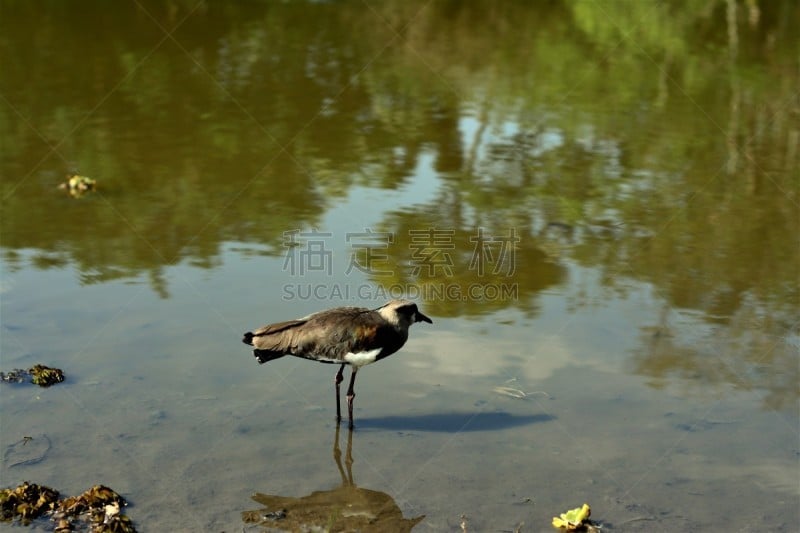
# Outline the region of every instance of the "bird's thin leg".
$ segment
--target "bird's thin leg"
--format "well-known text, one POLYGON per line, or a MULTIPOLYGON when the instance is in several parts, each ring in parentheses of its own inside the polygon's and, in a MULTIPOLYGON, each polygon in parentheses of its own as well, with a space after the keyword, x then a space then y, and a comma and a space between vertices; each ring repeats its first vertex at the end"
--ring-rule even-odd
POLYGON ((349 422, 349 429, 353 429, 354 426, 353 421, 353 401, 355 396, 354 387, 354 383, 358 368, 359 367, 353 366, 353 368, 347 393, 348 410, 349 422))
POLYGON ((336 407, 337 409, 336 414, 336 418, 337 424, 341 422, 340 397, 340 384, 343 380, 343 372, 345 365, 343 363, 335 376, 336 407))

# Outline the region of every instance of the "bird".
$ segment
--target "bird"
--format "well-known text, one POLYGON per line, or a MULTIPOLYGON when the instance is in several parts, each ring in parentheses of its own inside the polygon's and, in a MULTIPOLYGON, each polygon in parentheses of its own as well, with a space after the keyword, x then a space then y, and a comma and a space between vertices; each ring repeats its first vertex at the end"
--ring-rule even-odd
POLYGON ((431 319, 420 311, 414 302, 403 299, 395 299, 376 309, 357 307, 338 307, 314 313, 303 318, 270 324, 244 334, 242 341, 254 347, 253 353, 257 360, 261 364, 289 355, 325 363, 340 365, 334 379, 336 392, 337 424, 341 422, 340 389, 345 365, 352 365, 352 370, 347 395, 349 428, 354 429, 353 416, 354 384, 357 372, 361 367, 378 361, 395 353, 407 342, 410 325, 419 322, 433 323, 431 319))

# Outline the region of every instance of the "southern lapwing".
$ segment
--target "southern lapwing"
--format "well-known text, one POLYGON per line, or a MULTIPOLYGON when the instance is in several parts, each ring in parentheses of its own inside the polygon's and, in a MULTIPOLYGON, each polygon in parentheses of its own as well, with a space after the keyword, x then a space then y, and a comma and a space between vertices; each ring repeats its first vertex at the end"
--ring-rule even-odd
POLYGON ((315 313, 303 318, 268 325, 244 334, 243 342, 254 347, 253 353, 260 364, 288 355, 329 363, 341 365, 335 376, 337 423, 341 421, 340 390, 345 364, 353 367, 347 392, 349 427, 353 429, 353 417, 354 381, 359 368, 384 358, 398 351, 406 343, 410 324, 422 321, 432 323, 431 319, 420 312, 415 303, 407 300, 393 300, 383 306, 373 310, 354 307, 339 307, 315 313))

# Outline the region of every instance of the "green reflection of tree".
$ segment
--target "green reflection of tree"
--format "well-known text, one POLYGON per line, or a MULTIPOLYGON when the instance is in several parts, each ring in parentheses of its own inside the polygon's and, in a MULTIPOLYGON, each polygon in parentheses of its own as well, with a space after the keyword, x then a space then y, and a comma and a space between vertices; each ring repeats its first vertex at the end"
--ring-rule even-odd
MULTIPOLYGON (((736 342, 704 349, 652 342, 645 337, 636 355, 637 371, 655 376, 675 375, 770 390, 764 404, 771 409, 792 406, 798 397, 796 351, 785 339, 796 336, 800 299, 796 283, 800 274, 798 153, 799 141, 798 65, 790 27, 800 21, 797 5, 787 2, 728 2, 618 3, 564 2, 533 10, 477 3, 455 10, 452 4, 437 4, 423 10, 404 34, 410 52, 397 51, 409 64, 416 53, 462 96, 459 105, 480 122, 472 148, 464 138, 457 154, 437 146, 437 157, 456 163, 444 169, 444 189, 436 206, 419 206, 387 217, 387 226, 402 235, 407 229, 448 221, 458 227, 465 211, 478 219, 495 216, 501 219, 529 207, 538 235, 549 235, 551 223, 566 229, 573 244, 568 255, 580 263, 602 270, 607 287, 624 291, 631 276, 653 285, 669 306, 700 311, 699 317, 736 342), (437 31, 423 31, 446 13, 453 23, 436 25, 437 31), (744 322, 739 318, 757 309, 759 322, 744 322), (450 214, 448 198, 457 198, 457 214, 450 214), (515 124, 515 133, 500 133, 504 125, 515 124), (491 42, 487 35, 509 35, 491 42)), ((404 19, 387 7, 386 19, 404 19)))
POLYGON ((553 262, 539 246, 537 237, 530 233, 529 226, 510 216, 502 221, 486 220, 474 225, 462 215, 463 201, 454 195, 433 204, 429 204, 413 210, 392 213, 386 217, 382 230, 391 232, 395 241, 389 249, 389 264, 393 265, 392 274, 387 276, 373 276, 373 280, 389 291, 394 287, 408 290, 412 295, 415 290, 425 299, 426 309, 437 316, 473 316, 487 314, 508 308, 518 308, 530 317, 537 309, 535 294, 562 281, 565 275, 564 269, 553 262), (479 239, 478 228, 483 228, 483 237, 479 239))
MULTIPOLYGON (((623 275, 651 283, 672 306, 702 310, 708 321, 732 327, 732 318, 754 297, 777 324, 798 313, 798 209, 799 78, 794 29, 799 19, 797 3, 722 0, 670 2, 445 2, 315 3, 207 3, 154 1, 110 7, 106 2, 86 2, 91 9, 74 10, 59 1, 6 3, 1 20, 0 190, 3 198, 2 243, 7 250, 30 248, 75 262, 92 283, 141 273, 163 281, 163 267, 183 257, 205 268, 218 263, 223 241, 260 243, 275 251, 284 230, 311 225, 355 184, 396 190, 409 181, 424 154, 431 154, 442 186, 434 203, 398 207, 383 223, 400 237, 416 226, 434 223, 454 229, 464 242, 480 226, 496 233, 521 227, 521 271, 528 307, 536 290, 565 279, 561 270, 543 256, 550 222, 570 229, 569 259, 603 270, 608 287, 624 290, 623 275), (99 180, 99 194, 76 202, 51 190, 71 166, 99 180), (169 30, 189 15, 169 40, 157 24, 169 30), (469 133, 461 129, 466 118, 477 124, 469 133), (47 153, 56 144, 64 159, 47 153)), ((444 314, 479 312, 451 302, 438 311, 444 314)), ((409 242, 398 242, 393 260, 403 263, 409 242)), ((457 259, 465 262, 472 248, 463 244, 457 259)), ((417 282, 400 269, 397 282, 417 282)), ((469 285, 473 271, 455 282, 469 285)), ((167 295, 162 281, 152 286, 167 295)))

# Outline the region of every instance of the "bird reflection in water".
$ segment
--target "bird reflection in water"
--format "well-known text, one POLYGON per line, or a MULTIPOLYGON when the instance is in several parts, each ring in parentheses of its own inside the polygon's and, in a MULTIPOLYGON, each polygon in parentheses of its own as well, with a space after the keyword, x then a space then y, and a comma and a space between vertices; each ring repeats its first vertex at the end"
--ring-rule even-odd
POLYGON ((346 469, 342 465, 342 454, 339 444, 340 432, 338 424, 336 426, 333 453, 334 460, 341 476, 342 484, 337 488, 325 491, 317 491, 299 498, 257 493, 251 498, 265 507, 259 510, 242 512, 242 518, 245 523, 260 526, 269 531, 312 531, 320 528, 329 532, 352 531, 377 532, 410 532, 412 528, 424 519, 424 515, 409 519, 404 518, 401 510, 391 496, 386 493, 357 487, 354 482, 352 471, 352 430, 348 430, 347 446, 344 465, 346 469))

